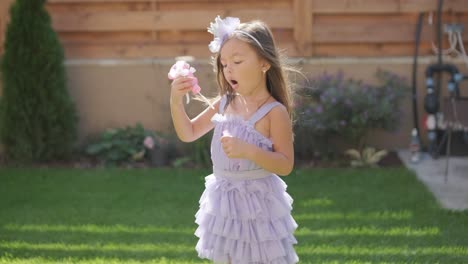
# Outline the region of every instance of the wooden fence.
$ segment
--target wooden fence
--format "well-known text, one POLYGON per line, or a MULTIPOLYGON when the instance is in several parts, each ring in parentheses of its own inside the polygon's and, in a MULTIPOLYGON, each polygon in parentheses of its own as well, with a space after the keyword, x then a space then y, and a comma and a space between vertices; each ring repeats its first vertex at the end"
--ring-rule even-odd
MULTIPOLYGON (((414 37, 415 27, 419 12, 425 12, 426 16, 422 35, 421 54, 432 54, 431 41, 436 39, 435 32, 437 0, 240 0, 49 0, 46 6, 52 18, 54 28, 58 33, 66 51, 67 58, 157 58, 190 55, 198 57, 209 57, 209 52, 207 46, 212 37, 205 29, 217 15, 241 17, 241 21, 260 19, 268 23, 272 29, 280 47, 286 50, 288 56, 300 57, 373 56, 409 56, 413 54, 414 37), (427 23, 430 12, 434 14, 433 25, 427 23)), ((444 22, 456 22, 465 25, 464 39, 468 39, 468 0, 444 0, 444 22)), ((8 7, 14 0, 0 0, 0 43, 4 42, 4 33, 8 20, 8 7)))

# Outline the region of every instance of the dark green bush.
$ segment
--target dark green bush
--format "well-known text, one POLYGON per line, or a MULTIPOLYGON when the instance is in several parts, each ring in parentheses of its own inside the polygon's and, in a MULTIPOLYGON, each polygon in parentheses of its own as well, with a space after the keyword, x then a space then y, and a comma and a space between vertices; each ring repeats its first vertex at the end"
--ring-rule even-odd
POLYGON ((77 114, 73 103, 66 86, 66 76, 63 50, 56 34, 51 26, 51 20, 44 6, 45 0, 17 0, 10 9, 11 20, 7 28, 5 43, 5 51, 1 64, 3 87, 3 93, 1 100, 2 109, 0 113, 0 139, 8 159, 15 162, 51 161, 51 160, 68 158, 72 153, 76 138, 77 114))

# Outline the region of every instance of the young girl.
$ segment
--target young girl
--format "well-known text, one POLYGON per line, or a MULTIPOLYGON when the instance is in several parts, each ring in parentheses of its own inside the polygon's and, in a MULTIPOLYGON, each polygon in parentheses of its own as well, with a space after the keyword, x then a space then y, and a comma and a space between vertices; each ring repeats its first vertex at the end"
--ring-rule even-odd
POLYGON ((211 150, 214 173, 206 177, 206 188, 200 199, 200 208, 196 215, 196 222, 199 226, 195 233, 199 240, 196 246, 199 257, 209 259, 217 263, 234 263, 238 264, 259 263, 297 263, 298 258, 293 247, 297 242, 292 232, 298 227, 291 215, 292 199, 286 192, 286 185, 277 175, 287 176, 292 170, 294 161, 292 124, 290 119, 291 107, 290 89, 270 30, 263 22, 255 21, 240 24, 239 19, 230 17, 223 19, 217 18, 208 30, 215 38, 208 47, 214 54, 214 67, 216 71, 220 97, 216 100, 214 109, 209 107, 192 120, 188 118, 183 105, 183 96, 190 91, 194 80, 189 77, 179 77, 172 82, 170 103, 173 121, 177 135, 183 142, 192 142, 214 128, 211 150))

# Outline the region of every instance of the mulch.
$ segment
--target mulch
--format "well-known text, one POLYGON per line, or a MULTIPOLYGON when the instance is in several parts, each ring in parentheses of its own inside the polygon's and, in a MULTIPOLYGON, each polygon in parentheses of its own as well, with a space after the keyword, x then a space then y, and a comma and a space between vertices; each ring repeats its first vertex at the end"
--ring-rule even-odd
POLYGON ((405 165, 399 157, 397 152, 396 151, 392 151, 390 152, 377 164, 381 167, 400 167, 405 165))
MULTIPOLYGON (((30 164, 26 167, 41 168, 74 168, 83 169, 105 167, 105 164, 94 159, 83 157, 75 157, 75 159, 64 161, 56 161, 30 164)), ((296 168, 340 168, 349 167, 349 160, 344 159, 328 160, 315 160, 296 160, 295 164, 296 168)), ((377 165, 382 168, 391 167, 399 167, 404 166, 396 151, 390 151, 377 165)), ((121 165, 117 167, 126 168, 148 168, 152 166, 147 162, 135 162, 121 165)), ((3 167, 7 166, 12 167, 22 167, 22 165, 9 164, 4 158, 0 156, 0 166, 3 167)))
MULTIPOLYGON (((348 158, 343 157, 330 160, 313 159, 305 160, 296 160, 296 167, 301 168, 342 168, 349 167, 350 162, 348 158)), ((383 158, 381 159, 377 165, 381 168, 386 168, 399 167, 404 166, 404 164, 399 157, 397 151, 391 151, 383 158)))

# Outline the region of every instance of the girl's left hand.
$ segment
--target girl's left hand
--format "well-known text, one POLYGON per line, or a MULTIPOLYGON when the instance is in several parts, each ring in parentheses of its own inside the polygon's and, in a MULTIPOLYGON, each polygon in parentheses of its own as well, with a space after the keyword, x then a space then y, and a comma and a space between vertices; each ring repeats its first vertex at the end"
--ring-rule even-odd
POLYGON ((227 157, 232 158, 246 158, 246 155, 250 146, 251 145, 242 140, 238 138, 228 135, 226 135, 221 137, 220 142, 221 140, 222 147, 227 157))

